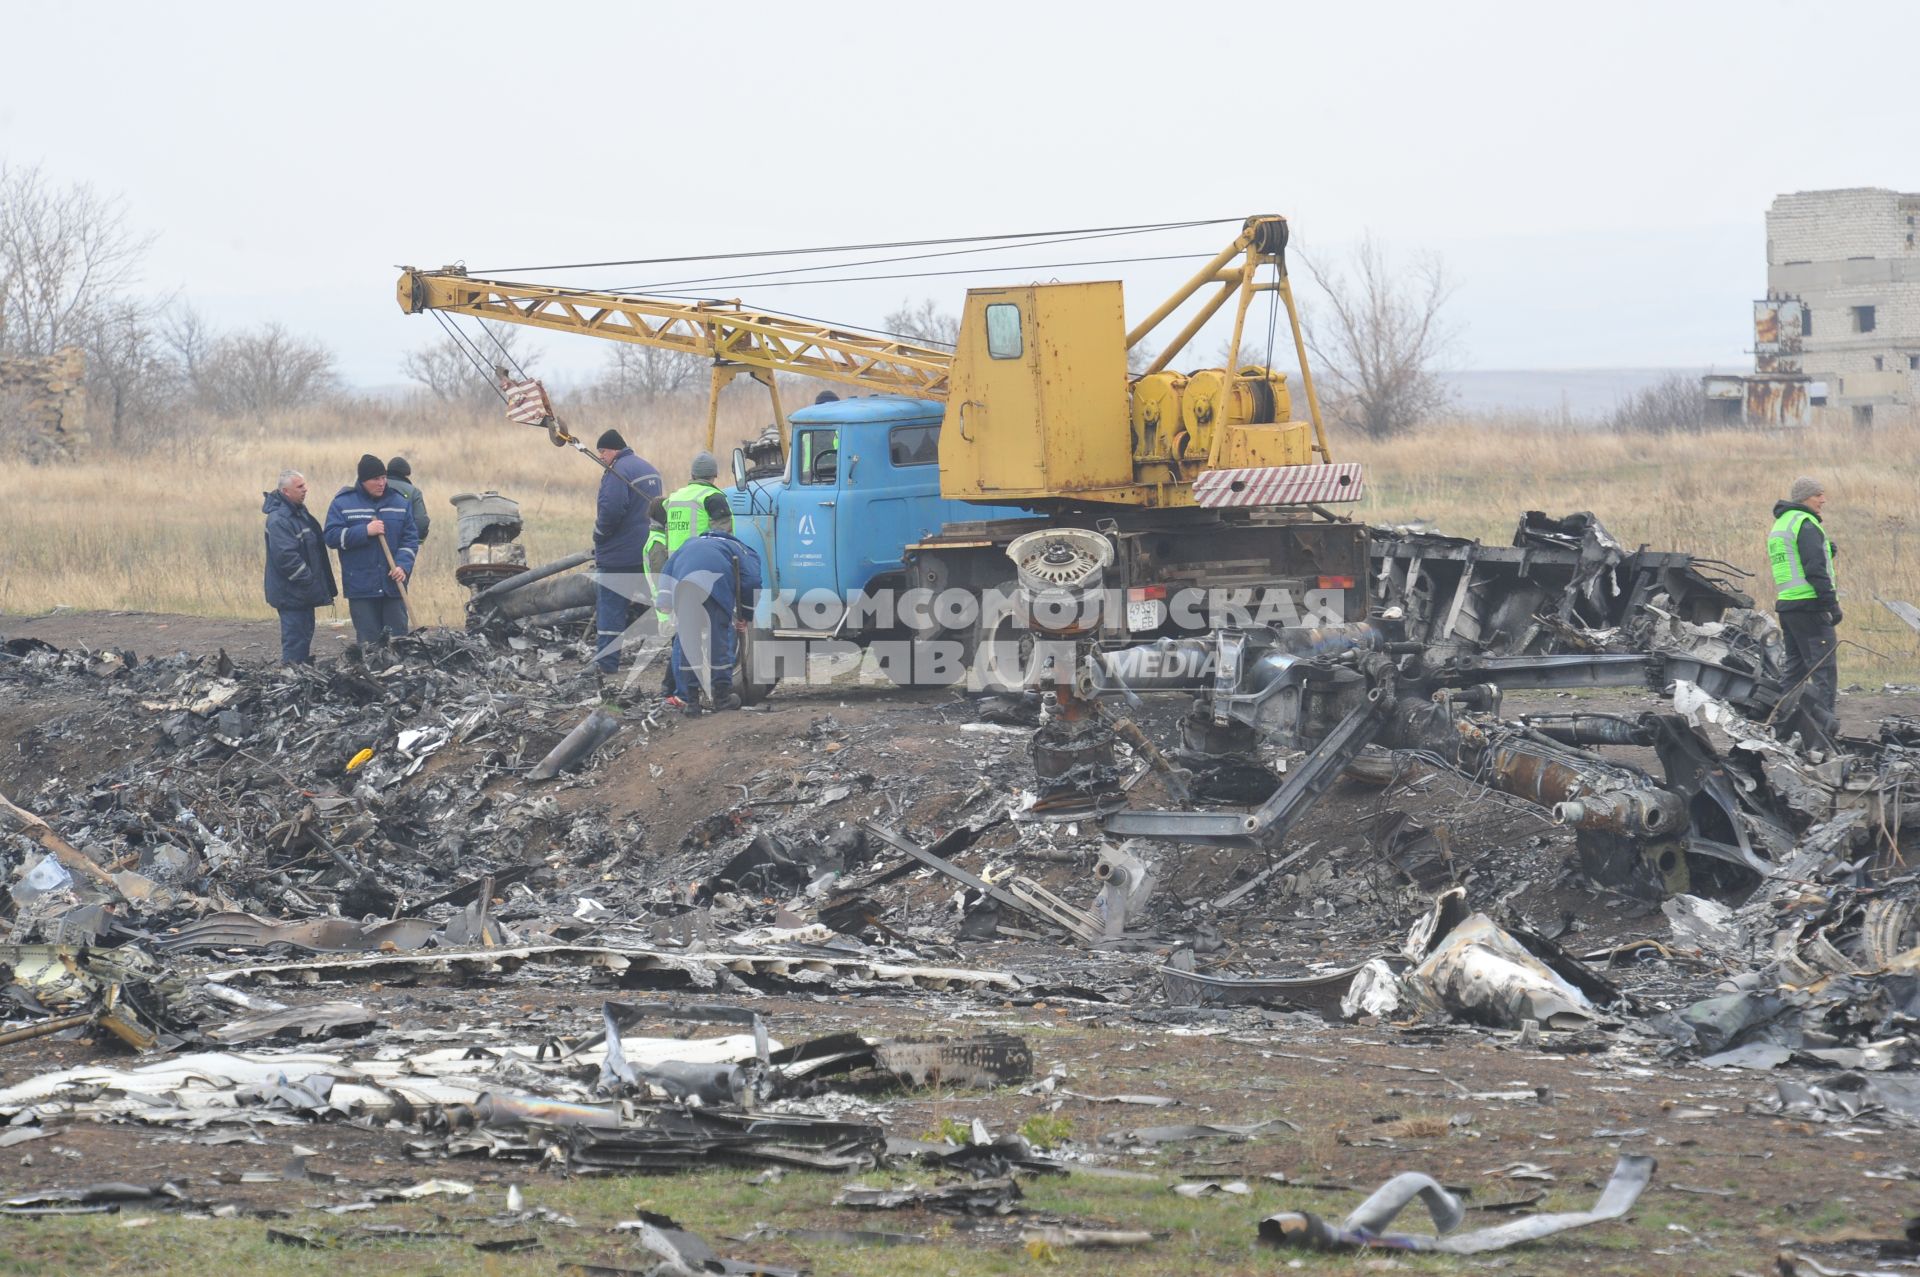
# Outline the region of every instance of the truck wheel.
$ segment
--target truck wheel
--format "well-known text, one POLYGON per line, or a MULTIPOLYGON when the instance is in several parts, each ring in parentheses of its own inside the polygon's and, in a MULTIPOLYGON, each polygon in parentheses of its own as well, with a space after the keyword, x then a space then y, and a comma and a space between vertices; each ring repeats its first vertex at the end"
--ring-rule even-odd
POLYGON ((754 627, 741 636, 736 664, 734 688, 744 706, 757 705, 773 692, 775 684, 769 670, 766 680, 756 682, 752 676, 755 668, 754 653, 756 645, 770 643, 773 637, 770 630, 754 627))

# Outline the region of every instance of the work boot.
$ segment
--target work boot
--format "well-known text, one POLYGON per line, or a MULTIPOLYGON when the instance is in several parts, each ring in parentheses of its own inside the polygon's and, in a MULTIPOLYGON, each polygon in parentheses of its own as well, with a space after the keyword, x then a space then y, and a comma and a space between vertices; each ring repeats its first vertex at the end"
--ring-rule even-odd
POLYGON ((742 701, 739 695, 729 691, 715 700, 713 707, 714 711, 737 710, 742 707, 742 701))

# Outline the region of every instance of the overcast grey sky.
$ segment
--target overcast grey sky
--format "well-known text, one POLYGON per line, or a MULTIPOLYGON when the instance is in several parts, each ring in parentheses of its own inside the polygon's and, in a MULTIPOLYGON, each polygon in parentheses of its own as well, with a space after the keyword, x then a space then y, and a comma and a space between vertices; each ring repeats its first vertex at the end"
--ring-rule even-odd
MULTIPOLYGON (((1916 11, 1901 3, 1463 4, 966 3, 957 5, 387 3, 8 5, 0 94, 0 158, 125 195, 134 224, 157 233, 146 277, 154 290, 178 289, 220 323, 276 318, 331 342, 355 383, 396 383, 401 352, 438 334, 426 318, 398 314, 393 264, 508 266, 1285 212, 1305 253, 1336 255, 1368 229, 1395 253, 1439 252, 1455 277, 1466 368, 1745 365, 1749 299, 1764 291, 1763 211, 1776 192, 1853 185, 1920 189, 1912 74, 1916 11)), ((868 325, 909 294, 956 309, 966 278, 733 292, 789 310, 868 325)), ((1165 263, 1044 272, 1067 279, 1124 276, 1136 317, 1192 268, 1165 263)), ((1213 249, 1230 227, 1120 242, 1135 253, 1213 249)), ((586 340, 549 344, 555 369, 591 367, 603 353, 586 340)), ((646 270, 575 275, 570 282, 634 285, 646 270)), ((1072 245, 1036 260, 1123 255, 1072 245)))

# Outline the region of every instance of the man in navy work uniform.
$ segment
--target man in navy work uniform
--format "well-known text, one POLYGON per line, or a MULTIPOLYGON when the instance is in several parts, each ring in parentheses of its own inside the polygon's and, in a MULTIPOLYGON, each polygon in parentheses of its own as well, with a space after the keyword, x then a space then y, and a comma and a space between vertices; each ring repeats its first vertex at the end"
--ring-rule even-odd
POLYGON ((1789 693, 1805 684, 1801 705, 1817 728, 1830 738, 1837 732, 1837 640, 1835 628, 1843 619, 1836 592, 1834 562, 1837 551, 1823 524, 1822 512, 1827 499, 1822 482, 1805 476, 1793 480, 1787 499, 1773 505, 1774 522, 1767 540, 1768 558, 1777 590, 1776 609, 1784 640, 1785 658, 1783 681, 1789 693))
POLYGON ((263 494, 266 555, 264 590, 267 603, 280 613, 283 664, 311 664, 311 643, 315 628, 315 608, 331 604, 336 596, 335 580, 319 523, 305 506, 308 484, 299 471, 287 470, 280 473, 275 490, 263 494))
POLYGON ((399 590, 410 574, 420 542, 407 499, 388 489, 385 463, 369 453, 358 461, 358 483, 341 489, 330 505, 324 531, 325 544, 339 552, 343 591, 348 600, 356 635, 362 644, 382 644, 389 635, 405 635, 408 615, 399 590), (379 541, 384 540, 396 564, 390 569, 379 541))
POLYGON ((629 449, 619 432, 609 428, 597 441, 598 454, 605 467, 598 493, 593 542, 598 590, 596 600, 596 668, 602 680, 618 672, 622 644, 633 599, 647 597, 646 574, 650 508, 663 494, 663 483, 656 468, 629 449))
POLYGON ((665 577, 672 581, 675 634, 672 651, 675 691, 666 704, 696 714, 702 684, 706 687, 713 710, 736 709, 742 704, 732 685, 737 650, 736 625, 751 615, 753 600, 762 583, 761 562, 755 550, 729 534, 715 530, 688 539, 667 561, 665 577))

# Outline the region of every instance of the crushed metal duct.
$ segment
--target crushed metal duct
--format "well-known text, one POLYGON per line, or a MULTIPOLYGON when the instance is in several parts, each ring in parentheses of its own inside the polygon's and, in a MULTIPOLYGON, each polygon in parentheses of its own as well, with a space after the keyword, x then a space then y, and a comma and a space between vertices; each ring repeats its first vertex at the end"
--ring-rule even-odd
POLYGON ((1276 1247, 1334 1251, 1377 1249, 1419 1251, 1449 1254, 1474 1254, 1498 1250, 1626 1215, 1650 1181, 1656 1166, 1654 1158, 1638 1155, 1623 1155, 1595 1205, 1587 1211, 1533 1215, 1474 1232, 1449 1235, 1466 1217, 1461 1201, 1430 1177, 1413 1171, 1393 1177, 1336 1226, 1312 1213, 1286 1212, 1260 1220, 1258 1236, 1263 1244, 1276 1247), (1435 1228, 1435 1235, 1387 1232, 1394 1219, 1416 1199, 1426 1206, 1435 1228))

